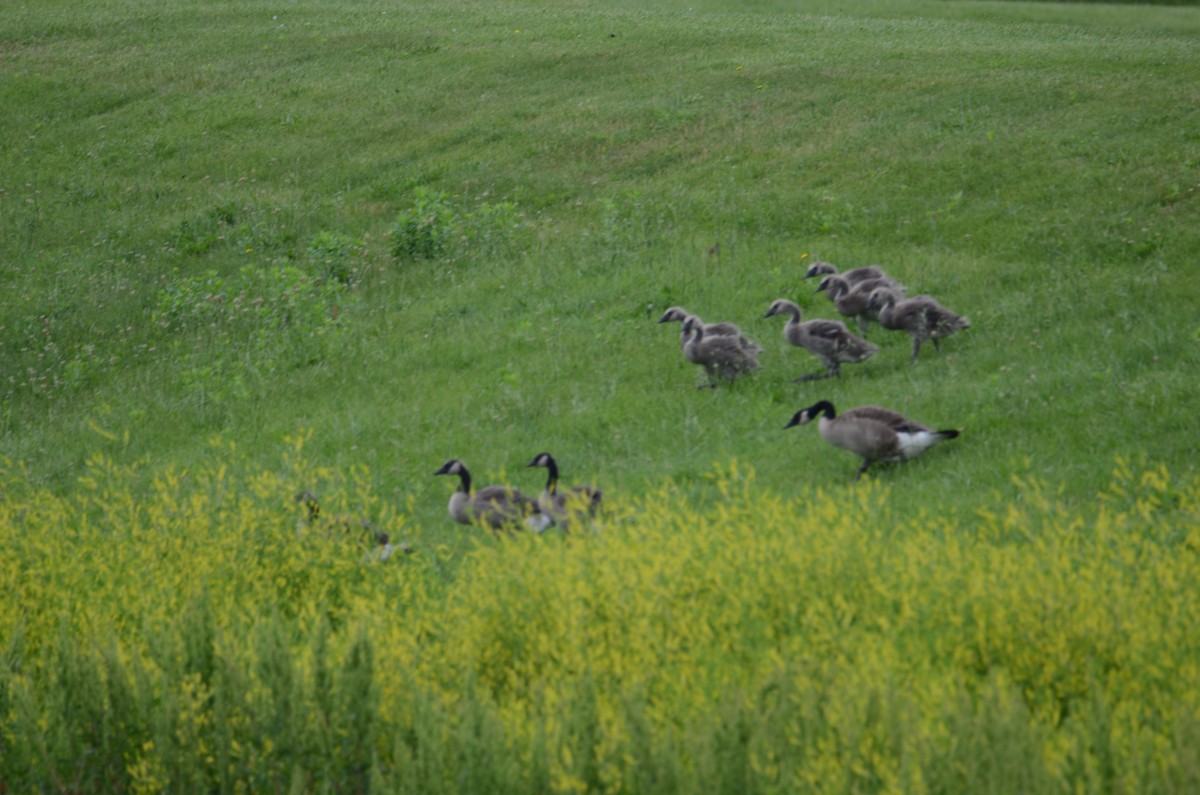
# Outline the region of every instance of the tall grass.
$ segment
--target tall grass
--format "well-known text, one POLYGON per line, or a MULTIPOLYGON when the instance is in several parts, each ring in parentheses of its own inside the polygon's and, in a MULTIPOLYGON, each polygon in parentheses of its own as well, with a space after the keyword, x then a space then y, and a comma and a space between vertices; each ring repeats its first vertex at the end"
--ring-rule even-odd
POLYGON ((887 485, 867 485, 850 499, 810 487, 799 497, 777 495, 736 462, 704 476, 724 498, 718 511, 700 510, 683 494, 667 489, 613 505, 600 533, 477 538, 452 582, 441 571, 448 551, 433 535, 386 515, 381 525, 413 542, 414 554, 380 563, 362 534, 281 510, 298 482, 324 481, 331 509, 370 502, 365 470, 344 477, 312 467, 298 438, 282 469, 255 472, 231 449, 215 449, 205 467, 156 475, 148 500, 133 497, 146 473, 96 457, 79 490, 65 499, 5 473, 0 538, 5 547, 0 605, 0 781, 11 791, 771 792, 1187 792, 1197 786, 1199 538, 1200 480, 1175 481, 1164 469, 1117 462, 1109 486, 1086 507, 1071 508, 1035 477, 1018 478, 1019 502, 983 499, 973 521, 894 514, 887 485))

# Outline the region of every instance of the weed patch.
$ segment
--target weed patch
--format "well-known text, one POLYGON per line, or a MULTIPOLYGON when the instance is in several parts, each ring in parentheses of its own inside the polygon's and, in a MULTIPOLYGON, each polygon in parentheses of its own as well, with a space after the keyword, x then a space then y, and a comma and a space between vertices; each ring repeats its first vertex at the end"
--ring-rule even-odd
POLYGON ((447 193, 420 187, 413 191, 411 206, 400 212, 390 231, 392 254, 399 260, 445 259, 450 261, 464 257, 511 258, 519 254, 522 246, 528 244, 528 223, 513 201, 492 202, 484 201, 469 209, 458 208, 447 193))

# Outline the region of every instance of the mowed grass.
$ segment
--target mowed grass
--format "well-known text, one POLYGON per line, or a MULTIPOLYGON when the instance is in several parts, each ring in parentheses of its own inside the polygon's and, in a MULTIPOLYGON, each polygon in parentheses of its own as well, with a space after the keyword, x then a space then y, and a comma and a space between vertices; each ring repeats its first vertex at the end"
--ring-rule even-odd
POLYGON ((444 459, 461 456, 482 480, 506 477, 532 490, 540 478, 517 469, 542 448, 563 461, 565 477, 600 482, 615 499, 737 457, 760 470, 764 488, 843 485, 854 472, 850 455, 826 448, 812 429, 781 432, 795 409, 827 397, 840 406, 889 405, 933 425, 964 428, 962 439, 924 461, 878 475, 899 485, 896 500, 970 509, 974 493, 1008 488, 1013 469, 1060 479, 1067 493, 1091 493, 1105 482, 1116 455, 1192 468, 1199 324, 1195 318, 1200 119, 1193 10, 960 3, 921 6, 917 16, 892 3, 785 12, 536 5, 96 3, 5 8, 3 453, 28 463, 37 480, 67 489, 92 450, 128 437, 120 455, 194 462, 216 434, 232 438, 267 462, 278 459, 282 437, 311 427, 312 451, 334 467, 370 466, 379 489, 429 525, 442 525, 447 486, 429 475, 444 459), (802 270, 816 257, 844 266, 882 263, 913 291, 932 294, 973 320, 937 354, 908 367, 908 340, 874 331, 884 351, 843 378, 804 386, 789 382, 816 362, 783 342, 779 323, 758 320, 773 298, 796 297, 809 316, 834 316, 802 270), (653 323, 666 305, 681 303, 709 320, 735 320, 766 346, 762 371, 741 385, 709 393, 692 390, 698 373, 681 359, 675 329, 653 323), (164 295, 205 302, 204 273, 224 279, 224 292, 274 306, 296 272, 262 286, 237 281, 245 268, 276 273, 294 267, 337 328, 266 317, 234 330, 206 315, 191 326, 162 323, 164 295), (514 209, 474 242, 426 260, 392 256, 394 221, 422 190, 440 194, 461 217, 488 205, 514 209), (321 292, 322 261, 308 250, 322 232, 362 245, 339 257, 351 285, 321 292))

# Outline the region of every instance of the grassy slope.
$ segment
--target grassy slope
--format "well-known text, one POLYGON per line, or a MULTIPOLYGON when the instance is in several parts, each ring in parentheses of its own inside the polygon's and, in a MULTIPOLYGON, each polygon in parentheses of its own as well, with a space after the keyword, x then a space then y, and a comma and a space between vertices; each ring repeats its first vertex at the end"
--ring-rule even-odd
POLYGON ((532 490, 541 479, 518 468, 541 448, 557 453, 569 478, 587 477, 619 496, 667 475, 702 492, 708 467, 733 456, 758 468, 763 486, 789 493, 809 483, 841 488, 855 465, 808 430, 779 431, 793 410, 825 396, 844 406, 874 401, 968 432, 958 444, 905 468, 884 471, 900 508, 928 500, 969 513, 976 492, 1008 489, 1013 470, 1046 476, 1072 494, 1095 494, 1116 456, 1144 455, 1180 470, 1194 467, 1196 397, 1200 138, 1195 11, 939 2, 912 16, 893 3, 731 13, 703 4, 691 11, 532 4, 111 3, 6 6, 0 13, 4 62, 0 224, 6 256, 0 279, 11 300, 0 329, 3 403, 0 453, 28 461, 35 478, 67 487, 86 455, 99 446, 184 464, 207 455, 206 440, 220 432, 275 467, 284 434, 315 428, 310 453, 335 467, 368 464, 382 494, 440 528, 448 486, 428 476, 446 457, 463 456, 482 480, 503 474, 532 490), (305 244, 322 229, 369 237, 360 289, 345 299, 343 341, 321 360, 239 370, 240 392, 202 399, 179 379, 181 349, 192 366, 219 352, 200 339, 177 348, 149 319, 157 291, 195 273, 302 260, 305 244), (757 319, 775 296, 796 296, 812 315, 833 315, 798 277, 814 255, 847 266, 875 261, 972 318, 975 327, 910 369, 905 338, 882 337, 883 353, 836 383, 791 385, 813 362, 781 341, 779 323, 757 319), (384 235, 419 185, 449 192, 461 207, 511 198, 528 214, 518 253, 395 265, 384 235), (669 331, 652 322, 672 302, 741 325, 766 344, 763 373, 732 389, 699 393, 669 331), (236 218, 225 239, 190 254, 179 243, 224 208, 236 218), (127 449, 88 429, 131 430, 127 449))

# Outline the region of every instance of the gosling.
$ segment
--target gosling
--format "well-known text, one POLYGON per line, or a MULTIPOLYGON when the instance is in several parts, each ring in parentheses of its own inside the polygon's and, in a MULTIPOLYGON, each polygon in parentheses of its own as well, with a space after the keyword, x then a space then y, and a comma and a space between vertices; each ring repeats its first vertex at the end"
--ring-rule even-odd
POLYGON ((785 429, 805 424, 819 417, 819 432, 826 442, 859 455, 864 460, 853 479, 857 482, 874 461, 899 462, 913 459, 943 440, 955 438, 961 434, 959 430, 933 430, 894 411, 874 406, 858 407, 837 415, 833 404, 826 399, 799 411, 784 425, 785 429))
POLYGON ((870 295, 869 306, 877 312, 880 325, 887 329, 907 332, 912 340, 911 363, 917 362, 921 345, 926 340, 932 339, 936 350, 940 353, 940 340, 971 326, 969 320, 956 314, 927 295, 901 299, 894 291, 885 287, 875 288, 870 295))
POLYGON ((801 311, 798 305, 788 299, 779 299, 773 302, 763 317, 767 318, 784 313, 789 314, 790 318, 784 327, 784 337, 790 344, 803 348, 819 358, 827 370, 823 373, 814 373, 799 377, 795 381, 802 382, 840 376, 840 365, 844 363, 861 363, 880 350, 877 346, 852 334, 842 321, 817 319, 801 323, 801 311))
POLYGON ((872 320, 877 320, 878 312, 870 307, 870 297, 873 290, 880 287, 889 287, 902 295, 904 291, 889 279, 868 279, 852 284, 844 276, 828 275, 821 280, 816 292, 825 292, 839 313, 848 318, 855 318, 860 332, 864 334, 872 320))
POLYGON ((301 535, 306 531, 313 531, 323 527, 327 538, 335 531, 343 533, 362 531, 374 537, 378 532, 378 528, 368 518, 348 515, 323 515, 319 501, 313 492, 305 490, 295 494, 294 500, 304 508, 305 515, 296 528, 301 535))
POLYGON ((388 533, 381 530, 367 518, 348 515, 340 515, 328 516, 322 515, 320 504, 315 494, 305 489, 294 496, 295 501, 303 506, 306 515, 298 524, 297 531, 300 536, 323 527, 327 538, 335 531, 341 533, 364 532, 364 538, 376 544, 374 554, 384 561, 398 551, 408 555, 414 552, 408 541, 399 541, 393 544, 388 533))
POLYGON ((717 387, 719 377, 731 382, 741 375, 759 368, 756 352, 743 346, 735 337, 727 335, 706 335, 702 324, 693 316, 689 316, 684 322, 684 335, 683 350, 686 358, 691 362, 704 368, 709 381, 696 387, 701 388, 717 387))
POLYGON ((552 517, 556 525, 565 531, 569 530, 575 518, 585 514, 589 517, 595 516, 599 509, 603 494, 601 490, 589 485, 576 486, 560 492, 558 488, 559 471, 555 458, 546 451, 534 457, 526 466, 531 467, 544 467, 549 471, 546 485, 538 498, 538 505, 542 512, 552 517))
POLYGON ((841 273, 833 264, 822 261, 814 261, 805 273, 805 279, 829 275, 839 275, 852 285, 870 279, 882 279, 899 287, 899 283, 894 282, 878 265, 870 265, 851 269, 841 273))
POLYGON ((493 530, 508 528, 519 528, 522 524, 535 532, 542 532, 553 524, 552 518, 542 512, 536 501, 510 486, 492 485, 473 492, 471 476, 465 465, 457 459, 451 459, 436 471, 434 475, 459 475, 460 485, 451 496, 448 505, 449 514, 454 521, 461 524, 480 524, 493 530))
MULTIPOLYGON (((754 355, 761 353, 762 347, 745 335, 737 324, 728 322, 704 323, 696 316, 689 313, 680 306, 672 306, 666 310, 660 319, 658 323, 677 322, 684 323, 688 317, 694 317, 701 324, 704 334, 708 336, 731 336, 736 338, 742 346, 754 355)), ((686 331, 681 331, 681 346, 685 344, 688 336, 686 331)))

